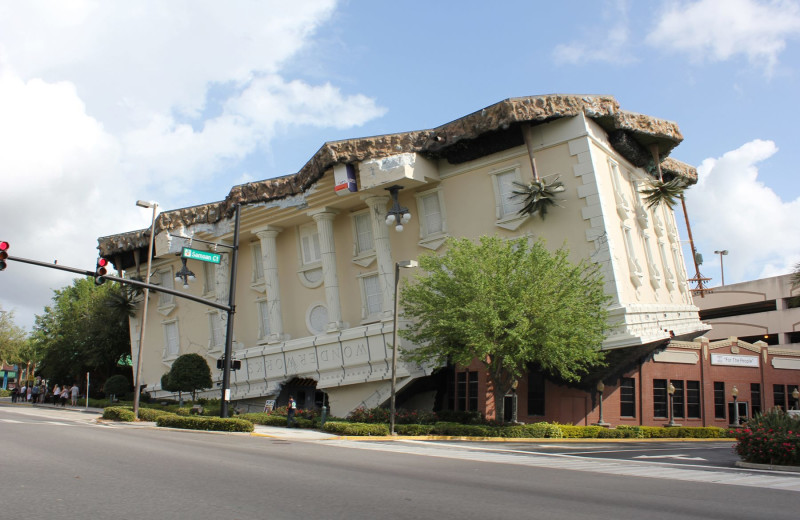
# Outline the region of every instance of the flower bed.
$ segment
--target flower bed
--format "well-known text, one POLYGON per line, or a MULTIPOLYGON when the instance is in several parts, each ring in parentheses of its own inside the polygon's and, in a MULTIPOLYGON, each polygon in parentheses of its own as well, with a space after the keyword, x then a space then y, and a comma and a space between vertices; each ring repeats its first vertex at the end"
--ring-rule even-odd
POLYGON ((734 451, 746 462, 764 464, 792 466, 800 466, 800 419, 793 418, 780 410, 773 409, 762 415, 758 415, 749 421, 744 428, 731 430, 731 436, 738 440, 734 451))

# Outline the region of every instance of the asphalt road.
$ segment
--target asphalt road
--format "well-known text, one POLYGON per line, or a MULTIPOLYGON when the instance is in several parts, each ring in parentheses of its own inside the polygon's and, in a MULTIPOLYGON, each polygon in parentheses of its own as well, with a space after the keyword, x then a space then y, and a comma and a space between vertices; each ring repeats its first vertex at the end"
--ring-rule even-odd
MULTIPOLYGON (((2 479, 0 505, 1 518, 114 519, 283 519, 308 518, 331 519, 421 518, 498 519, 510 518, 567 519, 617 518, 622 519, 796 519, 800 502, 800 492, 774 488, 798 483, 796 476, 770 475, 763 486, 722 484, 659 477, 647 478, 621 475, 608 471, 610 462, 579 457, 581 470, 535 465, 561 454, 542 455, 521 450, 510 454, 491 451, 515 446, 461 446, 443 443, 307 442, 233 434, 219 434, 95 424, 91 415, 49 410, 43 411, 0 407, 0 435, 2 479)), ((758 475, 725 469, 750 484, 758 475)), ((641 467, 658 471, 661 466, 640 460, 641 467)))

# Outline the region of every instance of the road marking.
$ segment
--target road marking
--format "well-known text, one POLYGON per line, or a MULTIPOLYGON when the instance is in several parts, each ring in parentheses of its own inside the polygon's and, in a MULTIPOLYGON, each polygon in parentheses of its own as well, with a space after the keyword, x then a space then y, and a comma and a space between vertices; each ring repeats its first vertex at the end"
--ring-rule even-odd
POLYGON ((634 459, 672 459, 676 460, 699 461, 707 461, 707 459, 700 457, 690 457, 686 455, 682 454, 665 454, 663 455, 643 455, 632 457, 634 459))
POLYGON ((21 424, 24 422, 10 419, 0 419, 0 422, 11 423, 21 424))
POLYGON ((614 460, 582 457, 569 454, 555 454, 448 444, 429 445, 422 441, 410 440, 385 444, 342 440, 325 442, 328 444, 351 448, 481 462, 488 462, 557 469, 583 471, 624 476, 644 477, 740 486, 787 490, 800 492, 800 478, 777 472, 746 470, 728 470, 719 467, 696 465, 687 466, 664 462, 637 460, 614 460), (442 447, 459 449, 441 449, 442 447))

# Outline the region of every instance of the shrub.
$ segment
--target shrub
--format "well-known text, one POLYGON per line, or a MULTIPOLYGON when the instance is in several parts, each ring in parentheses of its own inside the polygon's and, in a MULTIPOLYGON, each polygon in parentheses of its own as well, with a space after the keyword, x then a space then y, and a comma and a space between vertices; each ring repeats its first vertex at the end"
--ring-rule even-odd
POLYGON ((399 435, 412 436, 419 436, 430 435, 434 428, 434 425, 416 424, 397 424, 395 430, 399 435))
POLYGON ((125 407, 117 407, 111 406, 104 409, 102 417, 106 419, 118 421, 133 422, 136 420, 136 417, 132 410, 125 407))
POLYGON ((170 412, 151 408, 145 408, 139 407, 139 419, 143 421, 154 422, 160 417, 166 415, 174 415, 170 412))
POLYGON ((103 387, 103 392, 108 396, 113 395, 118 397, 122 397, 131 390, 131 385, 127 378, 123 375, 117 374, 107 379, 103 387))
POLYGON ((369 409, 363 407, 359 407, 349 413, 347 417, 347 420, 354 423, 366 423, 370 424, 379 423, 389 423, 390 421, 388 409, 378 407, 369 409))
POLYGON ((439 435, 465 437, 493 437, 498 436, 498 428, 486 425, 470 425, 448 422, 439 422, 434 425, 432 433, 439 435))
POLYGON ((254 428, 252 423, 248 421, 236 418, 227 418, 191 416, 181 416, 169 414, 163 415, 156 420, 156 425, 160 427, 167 427, 196 430, 235 432, 252 432, 254 428))
POLYGON ((5 389, 0 389, 0 397, 8 397, 12 395, 12 394, 11 390, 5 389))
POLYGON ((465 424, 483 424, 484 420, 483 416, 480 412, 474 411, 461 411, 444 410, 436 412, 436 414, 438 421, 465 424))
POLYGON ((729 433, 738 440, 734 450, 744 461, 754 463, 781 465, 800 466, 800 418, 793 418, 781 410, 773 409, 764 414, 757 415, 746 424, 744 428, 733 430, 729 433))
POLYGON ((388 436, 390 432, 388 426, 384 424, 353 423, 333 421, 327 421, 324 426, 324 431, 335 434, 353 436, 388 436))

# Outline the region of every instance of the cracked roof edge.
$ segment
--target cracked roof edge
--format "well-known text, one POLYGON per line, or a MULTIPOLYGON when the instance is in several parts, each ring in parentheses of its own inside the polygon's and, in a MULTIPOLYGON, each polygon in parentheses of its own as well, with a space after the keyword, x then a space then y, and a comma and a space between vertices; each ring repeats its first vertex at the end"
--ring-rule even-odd
MULTIPOLYGON (((662 162, 662 171, 672 176, 684 177, 690 185, 697 182, 696 168, 666 156, 684 139, 677 124, 670 121, 622 110, 613 96, 551 94, 538 96, 509 98, 433 129, 325 142, 298 173, 234 186, 224 200, 160 213, 156 222, 156 233, 201 224, 214 224, 232 215, 236 204, 244 205, 281 199, 303 194, 317 182, 327 170, 337 164, 356 162, 405 153, 420 153, 435 157, 442 157, 449 148, 460 142, 478 139, 483 135, 507 129, 511 126, 526 123, 540 124, 581 114, 594 121, 608 133, 611 146, 637 167, 653 166, 649 147, 656 143, 662 162)), ((149 228, 98 238, 98 246, 101 256, 109 257, 148 246, 149 228)))

